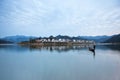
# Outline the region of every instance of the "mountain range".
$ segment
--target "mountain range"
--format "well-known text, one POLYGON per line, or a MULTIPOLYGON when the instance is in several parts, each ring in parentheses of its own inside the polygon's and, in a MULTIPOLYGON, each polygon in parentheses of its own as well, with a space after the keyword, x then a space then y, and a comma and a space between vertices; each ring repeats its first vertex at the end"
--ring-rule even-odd
POLYGON ((0 44, 3 44, 14 43, 12 42, 1 39, 0 40, 0 44))
POLYGON ((120 34, 116 34, 118 35, 114 35, 110 38, 103 42, 108 43, 120 43, 120 34))
POLYGON ((30 39, 34 39, 38 37, 30 36, 18 35, 14 36, 7 36, 3 38, 0 39, 2 40, 11 42, 16 43, 24 41, 29 41, 30 39))
MULTIPOLYGON (((107 36, 103 35, 104 36, 81 36, 73 37, 61 35, 55 36, 56 39, 60 39, 58 38, 65 39, 69 39, 82 40, 92 40, 96 42, 97 43, 102 43, 100 42, 109 43, 120 43, 120 34, 116 34, 118 35, 107 36)), ((29 41, 31 39, 41 38, 42 37, 28 36, 21 35, 17 35, 15 36, 8 36, 0 39, 0 43, 9 43, 13 42, 14 43, 18 43, 24 41, 29 41)))
POLYGON ((98 43, 101 42, 103 42, 111 38, 111 36, 108 36, 105 35, 101 36, 78 36, 84 39, 91 40, 92 40, 98 43))

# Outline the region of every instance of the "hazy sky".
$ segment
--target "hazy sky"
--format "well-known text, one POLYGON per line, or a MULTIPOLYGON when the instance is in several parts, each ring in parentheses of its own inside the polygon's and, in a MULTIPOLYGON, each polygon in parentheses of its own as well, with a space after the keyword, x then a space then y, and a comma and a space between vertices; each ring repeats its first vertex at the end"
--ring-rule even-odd
POLYGON ((0 37, 4 36, 13 35, 25 35, 40 36, 59 35, 59 34, 66 35, 74 36, 83 35, 109 35, 116 34, 120 32, 120 0, 0 0, 0 37))

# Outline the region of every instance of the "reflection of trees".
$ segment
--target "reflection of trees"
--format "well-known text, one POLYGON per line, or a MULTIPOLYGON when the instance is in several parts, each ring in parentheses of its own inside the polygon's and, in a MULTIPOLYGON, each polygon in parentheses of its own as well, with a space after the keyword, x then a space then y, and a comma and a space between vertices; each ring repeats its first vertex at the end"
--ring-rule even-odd
POLYGON ((98 44, 97 49, 107 50, 111 49, 109 50, 115 50, 120 51, 120 45, 99 45, 98 44))
POLYGON ((28 50, 28 48, 24 46, 20 46, 13 44, 15 45, 11 44, 13 45, 0 45, 0 49, 11 51, 19 51, 20 52, 28 50))
POLYGON ((75 50, 80 50, 84 48, 88 48, 89 46, 90 45, 86 45, 72 46, 41 46, 33 45, 29 45, 31 46, 26 46, 30 48, 30 50, 36 49, 43 50, 53 51, 62 52, 66 52, 72 50, 72 51, 75 50))
POLYGON ((105 47, 112 49, 112 50, 116 50, 120 51, 120 45, 108 45, 105 47))

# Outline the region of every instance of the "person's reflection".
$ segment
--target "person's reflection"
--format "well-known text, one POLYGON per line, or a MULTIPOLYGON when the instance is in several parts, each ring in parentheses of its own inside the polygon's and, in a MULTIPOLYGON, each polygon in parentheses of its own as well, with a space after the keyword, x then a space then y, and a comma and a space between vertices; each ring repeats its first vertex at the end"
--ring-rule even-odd
POLYGON ((53 48, 54 47, 50 46, 50 50, 52 53, 53 49, 53 48))
POLYGON ((89 47, 89 51, 91 51, 92 52, 94 57, 95 57, 95 50, 96 46, 94 44, 93 47, 89 47))

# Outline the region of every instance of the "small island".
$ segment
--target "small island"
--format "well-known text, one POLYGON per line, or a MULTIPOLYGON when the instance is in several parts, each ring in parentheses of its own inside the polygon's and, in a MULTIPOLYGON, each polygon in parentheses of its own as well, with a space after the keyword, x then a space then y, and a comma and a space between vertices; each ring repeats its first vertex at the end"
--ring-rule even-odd
POLYGON ((74 46, 81 45, 86 45, 95 44, 95 42, 91 40, 87 40, 74 37, 62 36, 63 37, 57 36, 58 37, 49 36, 51 37, 46 37, 40 38, 42 37, 34 39, 30 39, 29 41, 23 41, 17 44, 22 45, 33 45, 36 46, 34 45, 39 46, 72 46, 76 45, 74 46))

